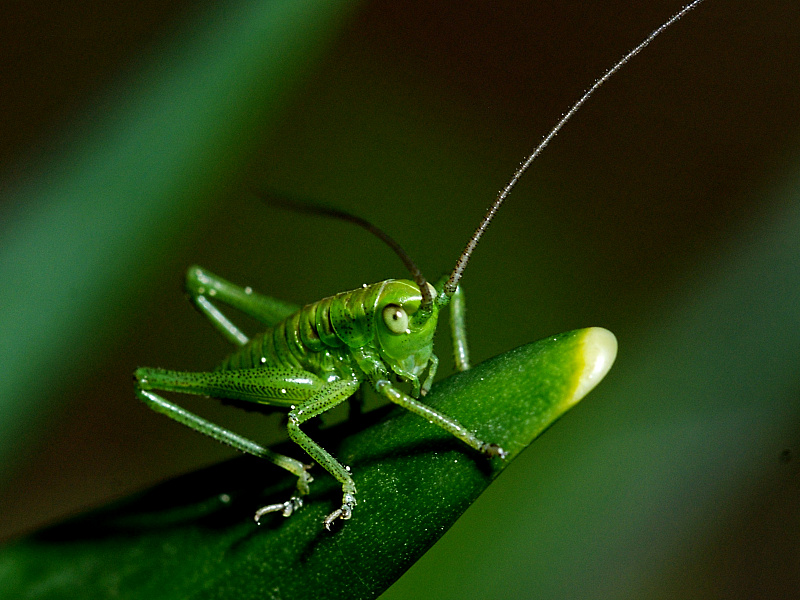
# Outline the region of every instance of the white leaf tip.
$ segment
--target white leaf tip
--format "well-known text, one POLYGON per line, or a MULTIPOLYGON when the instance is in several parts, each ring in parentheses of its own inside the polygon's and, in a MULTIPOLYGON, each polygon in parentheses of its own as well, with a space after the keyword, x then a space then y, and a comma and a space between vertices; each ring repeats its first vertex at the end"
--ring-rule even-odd
POLYGON ((586 330, 583 339, 583 348, 584 368, 579 376, 577 385, 571 400, 571 404, 576 403, 589 393, 607 374, 614 362, 617 354, 618 346, 617 340, 614 334, 605 328, 593 327, 586 330))

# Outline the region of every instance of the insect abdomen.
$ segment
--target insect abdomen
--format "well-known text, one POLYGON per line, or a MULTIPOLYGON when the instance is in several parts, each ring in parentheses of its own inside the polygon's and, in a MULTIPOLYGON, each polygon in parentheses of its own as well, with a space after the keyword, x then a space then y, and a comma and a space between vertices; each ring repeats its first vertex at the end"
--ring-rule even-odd
POLYGON ((324 361, 321 355, 332 349, 347 347, 360 347, 370 342, 374 337, 374 313, 380 294, 387 282, 382 282, 335 295, 305 306, 271 328, 255 336, 246 344, 230 355, 218 366, 219 370, 245 369, 260 366, 281 366, 319 372, 324 361))

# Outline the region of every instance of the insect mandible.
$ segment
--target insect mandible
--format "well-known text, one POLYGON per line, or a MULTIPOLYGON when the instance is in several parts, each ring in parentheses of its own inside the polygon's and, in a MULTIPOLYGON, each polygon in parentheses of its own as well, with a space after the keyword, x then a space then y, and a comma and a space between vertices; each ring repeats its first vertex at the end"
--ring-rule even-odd
POLYGON ((394 249, 410 272, 413 280, 387 280, 329 297, 294 311, 284 303, 237 286, 197 266, 189 267, 185 286, 194 305, 236 349, 211 372, 184 372, 142 367, 135 372, 136 396, 152 409, 236 449, 267 460, 298 476, 297 490, 287 501, 260 507, 254 515, 257 522, 266 513, 279 512, 288 517, 301 507, 312 480, 307 464, 271 450, 196 415, 163 398, 156 391, 180 392, 248 402, 288 409, 288 435, 342 485, 342 505, 323 520, 328 530, 337 519, 349 520, 356 505, 356 486, 350 471, 300 429, 302 424, 350 398, 367 381, 379 395, 436 425, 488 457, 505 458, 506 452, 496 444, 487 442, 449 416, 435 410, 418 400, 430 390, 439 362, 432 349, 439 311, 449 305, 456 367, 461 371, 469 368, 464 321, 463 298, 459 283, 473 250, 504 200, 530 165, 587 99, 606 81, 657 36, 704 0, 693 0, 665 22, 596 81, 564 115, 516 171, 507 185, 502 189, 464 249, 450 275, 432 286, 406 253, 390 237, 362 219, 337 210, 307 206, 306 210, 350 221, 374 233, 394 249), (266 330, 250 339, 216 307, 212 300, 242 311, 267 326, 266 330), (398 380, 408 383, 412 390, 406 394, 393 383, 398 380))

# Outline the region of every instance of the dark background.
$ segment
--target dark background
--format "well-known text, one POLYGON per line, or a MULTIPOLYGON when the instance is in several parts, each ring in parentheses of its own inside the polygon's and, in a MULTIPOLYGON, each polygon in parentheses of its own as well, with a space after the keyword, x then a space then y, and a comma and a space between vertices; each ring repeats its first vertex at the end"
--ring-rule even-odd
MULTIPOLYGON (((795 2, 756 3, 709 0, 660 38, 598 93, 554 141, 501 210, 464 277, 474 362, 553 333, 596 324, 613 330, 621 351, 608 380, 531 448, 387 597, 414 597, 418 585, 432 597, 779 598, 800 587, 798 454, 800 450, 800 256, 800 168, 800 9, 795 2)), ((404 273, 399 260, 369 236, 345 224, 281 212, 256 200, 247 190, 263 187, 328 202, 369 219, 398 239, 431 279, 449 270, 497 190, 559 117, 600 74, 678 8, 680 3, 474 2, 372 2, 345 13, 324 37, 314 58, 298 68, 280 103, 241 138, 242 147, 220 146, 213 185, 180 188, 189 209, 175 222, 168 209, 140 247, 121 242, 107 260, 125 257, 126 292, 92 294, 92 311, 78 317, 85 334, 78 342, 46 336, 52 323, 31 323, 41 345, 69 343, 46 367, 31 359, 33 386, 4 392, 8 453, 0 482, 0 537, 6 538, 230 455, 228 450, 147 411, 133 398, 131 372, 138 366, 209 369, 228 348, 190 307, 181 290, 183 271, 192 262, 265 293, 300 303, 404 273)), ((8 256, 35 211, 28 194, 55 164, 66 164, 110 113, 152 82, 142 75, 218 9, 196 3, 25 3, 5 5, 0 45, 0 170, 3 194, 0 254, 8 256)), ((191 398, 184 404, 265 441, 284 437, 277 419, 262 421, 191 398)), ((37 287, 22 277, 4 281, 5 296, 46 298, 58 306, 60 290, 37 287)), ((451 369, 445 332, 436 341, 444 375, 451 369)), ((87 215, 87 239, 103 226, 87 215)), ((57 200, 40 194, 41 207, 57 206, 57 200)), ((136 216, 134 203, 114 210, 136 216)), ((5 353, 21 346, 6 338, 5 353)))

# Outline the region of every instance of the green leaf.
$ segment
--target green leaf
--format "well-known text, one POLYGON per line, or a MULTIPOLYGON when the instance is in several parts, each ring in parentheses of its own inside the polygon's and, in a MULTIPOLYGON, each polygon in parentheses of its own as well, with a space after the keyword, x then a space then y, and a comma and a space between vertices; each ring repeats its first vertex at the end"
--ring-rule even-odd
MULTIPOLYGON (((508 463, 604 377, 616 355, 616 339, 606 330, 594 328, 569 332, 521 347, 439 383, 425 401, 508 450, 508 459, 486 459, 415 415, 396 408, 377 411, 314 436, 354 471, 359 503, 351 520, 339 523, 334 533, 324 531, 322 520, 341 500, 337 482, 316 468, 316 479, 306 505, 288 520, 272 514, 258 528, 251 517, 258 506, 287 498, 296 482, 274 466, 246 456, 167 482, 131 499, 43 531, 0 550, 0 596, 11 598, 234 598, 238 600, 270 598, 375 598, 411 566, 454 522, 508 463)), ((297 456, 296 446, 286 450, 297 456)))

